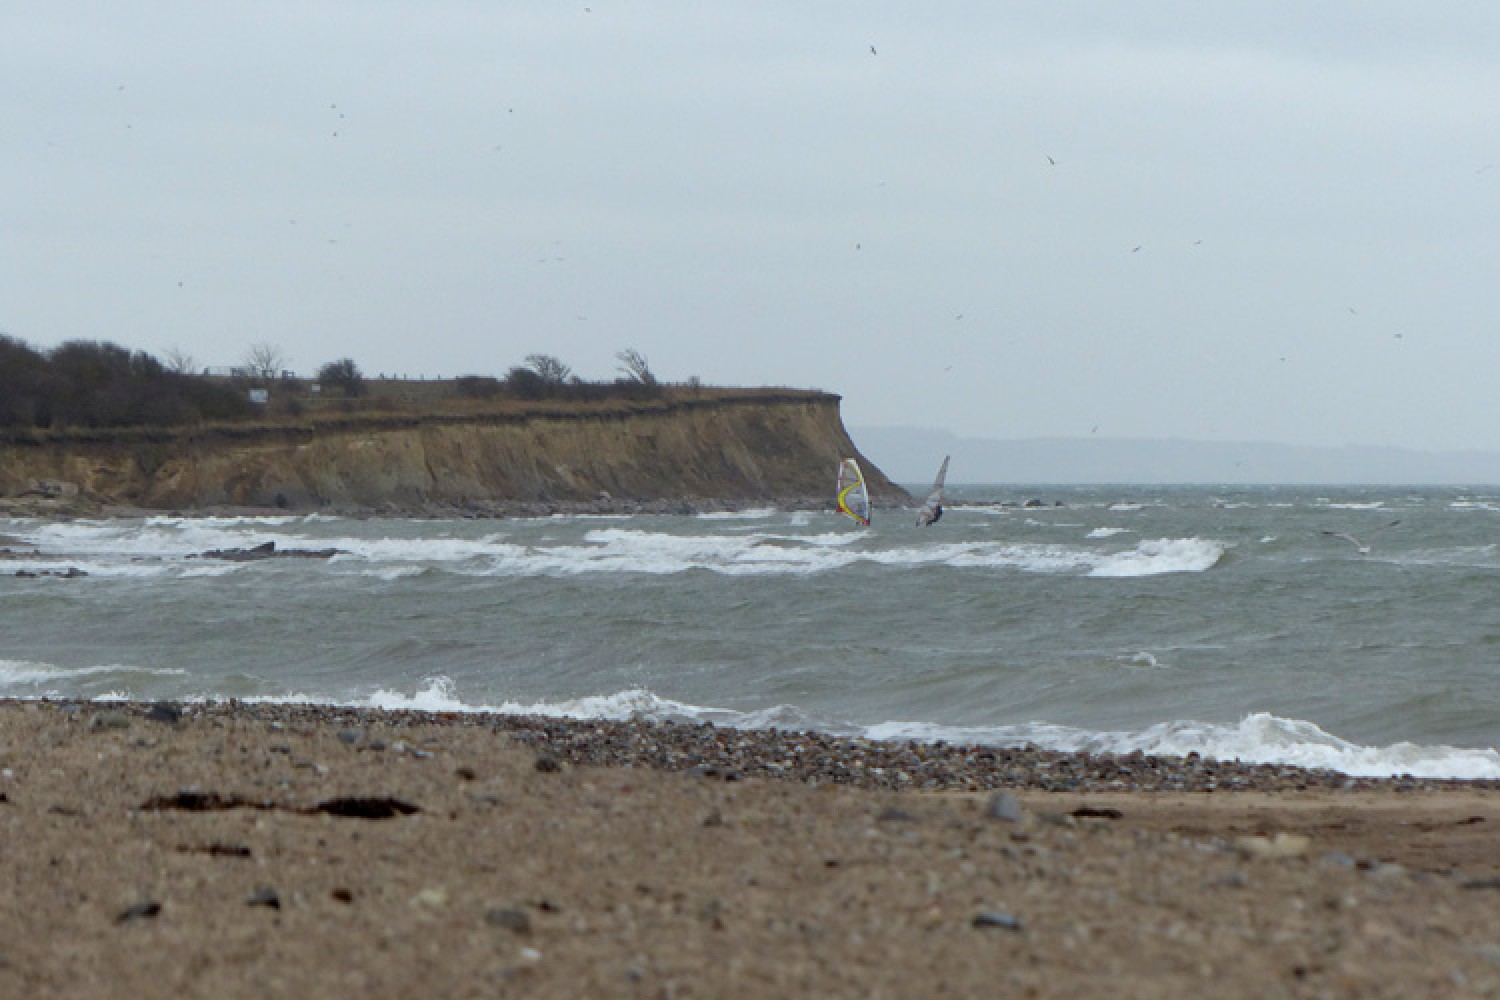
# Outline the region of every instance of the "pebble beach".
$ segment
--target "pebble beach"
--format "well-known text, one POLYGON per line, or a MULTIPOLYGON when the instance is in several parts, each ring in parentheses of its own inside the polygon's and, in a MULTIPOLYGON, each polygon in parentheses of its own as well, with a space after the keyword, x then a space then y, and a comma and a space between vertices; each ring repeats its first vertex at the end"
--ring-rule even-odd
POLYGON ((1414 997, 1500 995, 1500 851, 1494 844, 1496 783, 1347 777, 1334 772, 1206 760, 841 739, 812 733, 460 713, 401 712, 297 705, 4 701, 0 715, 0 995, 21 997, 810 996, 1414 997))

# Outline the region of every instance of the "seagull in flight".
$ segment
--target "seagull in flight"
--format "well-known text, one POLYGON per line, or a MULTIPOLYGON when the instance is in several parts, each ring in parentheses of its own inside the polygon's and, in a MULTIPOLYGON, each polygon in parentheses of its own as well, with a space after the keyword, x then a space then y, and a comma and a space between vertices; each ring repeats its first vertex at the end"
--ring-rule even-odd
MULTIPOLYGON (((1322 534, 1345 539, 1354 545, 1360 555, 1369 555, 1371 551, 1370 543, 1363 541, 1352 533, 1327 530, 1323 530, 1322 534)), ((1378 532, 1399 524, 1400 520, 1394 520, 1375 529, 1378 532)))

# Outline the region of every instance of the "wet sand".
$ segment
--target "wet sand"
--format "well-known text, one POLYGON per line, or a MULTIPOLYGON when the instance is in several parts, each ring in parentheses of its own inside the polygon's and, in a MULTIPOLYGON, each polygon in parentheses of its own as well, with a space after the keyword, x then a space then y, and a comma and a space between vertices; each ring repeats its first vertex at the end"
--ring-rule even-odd
POLYGON ((1491 783, 1351 779, 1328 772, 1183 760, 845 741, 805 734, 719 730, 710 727, 256 705, 170 706, 0 701, 0 997, 938 997, 1460 997, 1500 995, 1500 791, 1491 783))

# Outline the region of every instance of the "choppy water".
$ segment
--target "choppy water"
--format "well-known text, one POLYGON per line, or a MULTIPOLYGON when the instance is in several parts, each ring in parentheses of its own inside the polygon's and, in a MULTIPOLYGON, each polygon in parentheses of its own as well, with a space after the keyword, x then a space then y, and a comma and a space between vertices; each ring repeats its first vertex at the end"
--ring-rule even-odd
POLYGON ((1353 773, 1500 778, 1500 493, 1446 489, 968 487, 956 487, 941 523, 919 530, 910 511, 881 511, 868 531, 831 513, 761 510, 722 515, 479 521, 354 520, 318 517, 202 518, 52 522, 0 519, 0 548, 39 548, 45 559, 0 556, 0 697, 305 700, 357 705, 709 720, 725 725, 801 727, 872 736, 1213 756, 1333 767, 1353 773), (332 558, 231 563, 195 558, 201 552, 271 541, 284 548, 345 550, 332 558), (85 578, 15 577, 16 571, 83 569, 85 578), (1373 541, 1369 555, 1324 531, 1349 531, 1373 541), (1036 508, 994 506, 1031 497, 1049 502, 1036 508))

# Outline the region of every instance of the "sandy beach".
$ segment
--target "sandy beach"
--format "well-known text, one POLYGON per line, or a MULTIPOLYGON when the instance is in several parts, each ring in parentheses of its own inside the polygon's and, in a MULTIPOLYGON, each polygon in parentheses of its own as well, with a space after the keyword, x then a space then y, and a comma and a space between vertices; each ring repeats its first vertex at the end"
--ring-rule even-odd
POLYGON ((1500 853, 1494 784, 1360 779, 1282 767, 871 742, 696 726, 350 710, 301 706, 1 702, 0 719, 0 995, 11 997, 657 997, 760 996, 1459 997, 1500 995, 1500 853))

